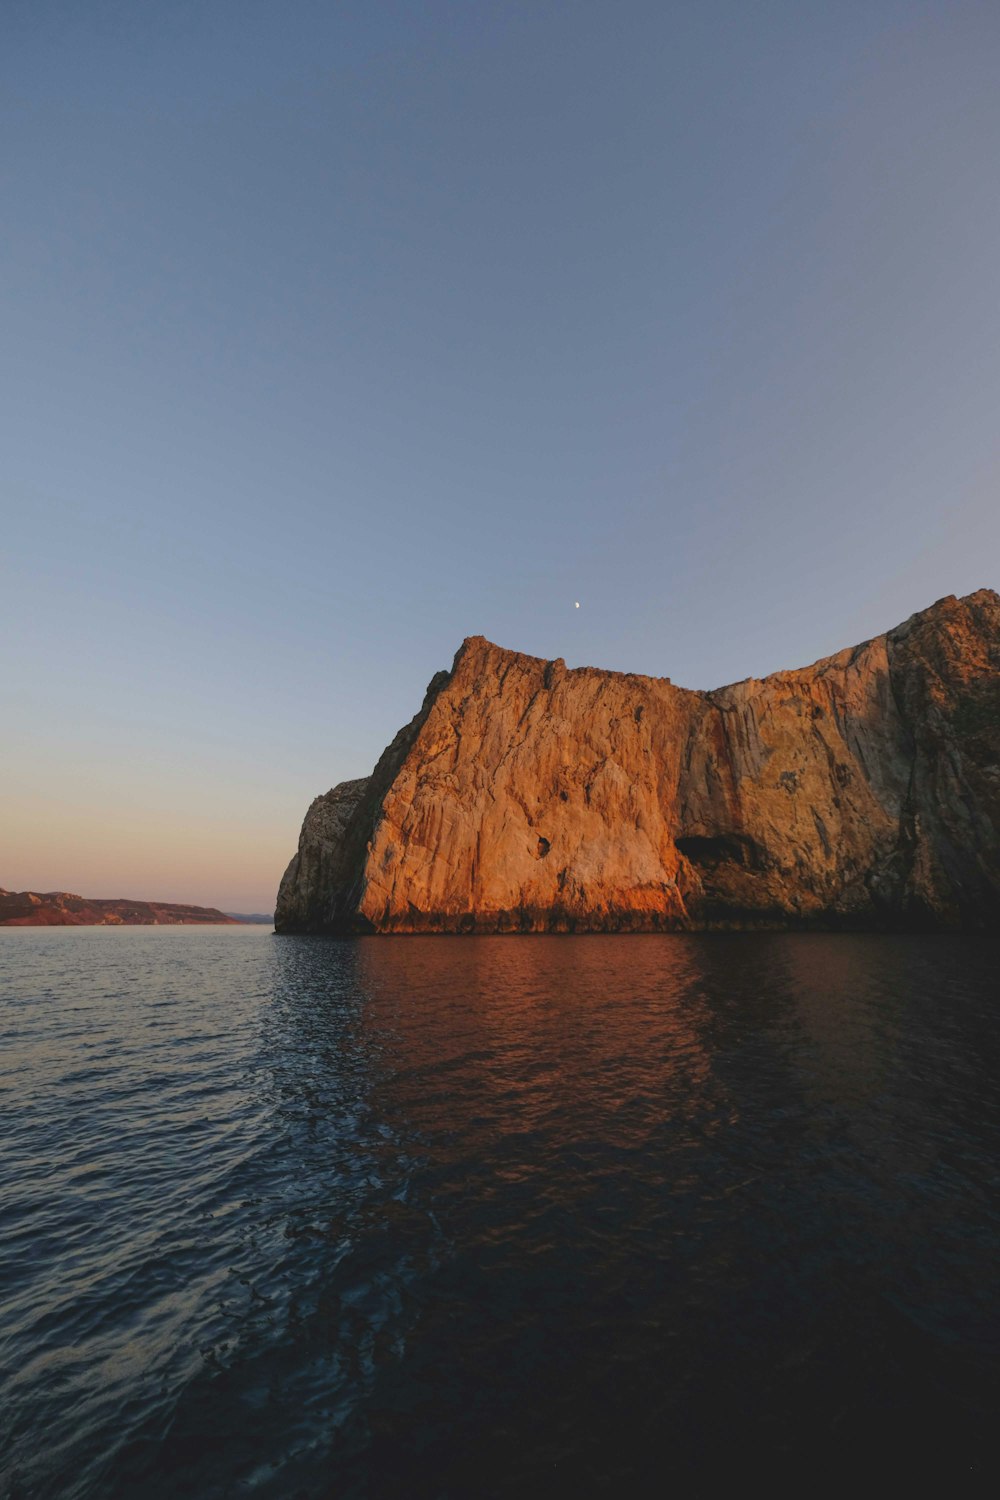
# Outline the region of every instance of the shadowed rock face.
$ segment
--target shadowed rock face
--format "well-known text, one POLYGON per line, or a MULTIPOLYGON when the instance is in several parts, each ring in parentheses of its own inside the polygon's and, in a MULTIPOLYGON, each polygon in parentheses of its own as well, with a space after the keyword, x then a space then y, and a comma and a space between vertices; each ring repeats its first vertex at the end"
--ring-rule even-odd
POLYGON ((279 893, 275 922, 281 932, 645 931, 710 927, 795 926, 993 928, 1000 918, 1000 597, 984 589, 961 600, 949 596, 883 636, 805 668, 704 693, 676 688, 668 680, 564 665, 501 649, 478 636, 464 641, 451 671, 434 677, 418 715, 392 742, 370 778, 342 784, 313 802, 279 893))

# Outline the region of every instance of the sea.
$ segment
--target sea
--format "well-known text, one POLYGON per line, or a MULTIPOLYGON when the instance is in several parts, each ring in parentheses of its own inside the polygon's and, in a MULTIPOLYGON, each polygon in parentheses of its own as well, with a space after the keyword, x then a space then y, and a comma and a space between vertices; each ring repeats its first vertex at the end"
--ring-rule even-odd
POLYGON ((0 1493, 8 1500, 94 1500, 105 1497, 458 1500, 485 1497, 779 1494, 998 1493, 1000 1446, 1000 949, 987 938, 759 933, 631 936, 319 938, 278 936, 264 927, 0 929, 0 1493))

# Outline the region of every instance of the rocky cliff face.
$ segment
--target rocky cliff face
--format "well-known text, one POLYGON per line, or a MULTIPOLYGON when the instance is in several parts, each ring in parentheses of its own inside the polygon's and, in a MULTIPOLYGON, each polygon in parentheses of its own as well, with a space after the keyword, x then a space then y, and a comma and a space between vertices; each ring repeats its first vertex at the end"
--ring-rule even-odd
POLYGON ((393 740, 370 778, 342 784, 313 802, 280 889, 275 922, 280 932, 644 931, 726 926, 934 927, 984 929, 1000 926, 1000 597, 985 589, 960 600, 949 596, 885 635, 807 667, 705 693, 676 688, 668 680, 582 668, 506 651, 477 636, 464 641, 450 672, 434 677, 418 716, 393 740))

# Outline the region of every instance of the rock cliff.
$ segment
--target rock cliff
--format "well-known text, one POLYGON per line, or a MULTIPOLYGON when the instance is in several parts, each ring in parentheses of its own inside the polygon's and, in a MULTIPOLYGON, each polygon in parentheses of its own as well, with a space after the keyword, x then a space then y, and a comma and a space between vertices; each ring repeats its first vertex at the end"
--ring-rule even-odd
POLYGON ((478 636, 465 640, 450 671, 433 678, 419 713, 386 750, 371 777, 341 784, 312 803, 279 893, 275 922, 279 932, 446 932, 633 931, 754 926, 990 929, 1000 925, 1000 597, 984 589, 963 599, 947 597, 888 633, 802 669, 705 692, 686 691, 658 678, 567 666, 501 649, 478 636))

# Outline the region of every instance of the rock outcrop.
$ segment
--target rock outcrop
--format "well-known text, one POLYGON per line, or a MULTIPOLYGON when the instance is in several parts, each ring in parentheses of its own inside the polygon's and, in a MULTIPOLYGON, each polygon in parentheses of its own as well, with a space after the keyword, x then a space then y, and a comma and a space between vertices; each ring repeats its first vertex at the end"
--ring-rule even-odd
POLYGON ((68 892, 13 892, 0 887, 0 925, 10 926, 121 925, 237 924, 235 919, 216 909, 175 903, 153 903, 117 898, 87 898, 68 892))
POLYGON ((278 932, 466 932, 631 931, 760 926, 990 929, 1000 925, 1000 597, 984 589, 963 599, 947 597, 888 633, 805 668, 706 692, 682 690, 665 679, 566 666, 502 649, 477 636, 463 642, 451 671, 434 677, 420 711, 388 747, 370 778, 343 783, 312 803, 279 893, 275 922, 278 932))

